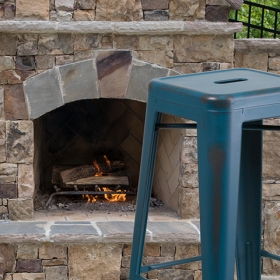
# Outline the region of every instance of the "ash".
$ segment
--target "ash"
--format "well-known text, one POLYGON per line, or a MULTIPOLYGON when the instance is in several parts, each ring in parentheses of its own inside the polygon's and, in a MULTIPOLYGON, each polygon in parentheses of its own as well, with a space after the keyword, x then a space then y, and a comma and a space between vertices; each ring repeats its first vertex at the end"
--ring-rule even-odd
MULTIPOLYGON (((34 203, 34 207, 35 211, 46 210, 50 212, 58 210, 75 211, 81 211, 79 210, 90 212, 96 211, 119 212, 134 212, 136 208, 136 195, 126 195, 126 201, 122 202, 110 202, 105 199, 101 194, 95 202, 87 202, 87 199, 83 198, 77 195, 69 196, 55 196, 48 207, 46 209, 46 204, 50 196, 50 194, 38 192, 35 199, 34 203)), ((168 208, 162 203, 162 201, 156 198, 151 198, 150 203, 150 210, 158 210, 160 211, 168 208)))

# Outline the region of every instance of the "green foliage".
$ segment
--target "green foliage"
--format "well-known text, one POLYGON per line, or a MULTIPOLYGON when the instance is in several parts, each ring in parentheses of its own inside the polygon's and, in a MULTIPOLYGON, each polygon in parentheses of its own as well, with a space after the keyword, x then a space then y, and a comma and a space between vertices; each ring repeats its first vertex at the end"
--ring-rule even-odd
MULTIPOLYGON (((261 30, 256 29, 251 27, 249 37, 248 34, 248 28, 245 26, 243 26, 243 30, 235 35, 237 39, 244 38, 261 38, 261 30)), ((267 10, 269 9, 264 9, 264 18, 263 25, 264 27, 272 30, 274 29, 275 15, 275 11, 267 10)), ((257 26, 261 26, 262 20, 262 8, 252 6, 251 11, 251 23, 257 26)), ((244 3, 243 4, 238 12, 238 16, 237 20, 243 22, 248 22, 249 10, 249 5, 244 3)), ((271 7, 278 8, 280 12, 280 0, 250 0, 252 2, 260 4, 271 7)), ((263 38, 273 38, 273 33, 267 31, 263 31, 263 38)), ((278 13, 277 22, 277 30, 280 31, 280 13, 278 13)), ((231 11, 230 16, 231 19, 235 19, 235 11, 231 11)), ((277 38, 280 38, 280 35, 277 35, 277 38)))

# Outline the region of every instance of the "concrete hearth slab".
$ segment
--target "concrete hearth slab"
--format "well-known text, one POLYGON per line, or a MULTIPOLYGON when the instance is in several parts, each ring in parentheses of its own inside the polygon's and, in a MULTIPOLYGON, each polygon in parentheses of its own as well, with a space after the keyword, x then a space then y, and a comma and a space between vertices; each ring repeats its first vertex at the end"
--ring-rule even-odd
POLYGON ((133 221, 134 219, 135 213, 133 213, 130 215, 127 214, 129 213, 110 213, 112 214, 107 214, 106 217, 106 221, 133 221))
POLYGON ((160 221, 162 222, 148 222, 147 230, 151 233, 151 240, 154 242, 173 242, 175 238, 176 239, 181 242, 192 243, 197 243, 198 240, 197 240, 199 232, 197 230, 192 224, 185 221, 171 222, 170 221, 166 222, 160 221))
POLYGON ((90 222, 78 221, 72 221, 70 222, 55 222, 50 228, 50 234, 49 236, 52 241, 57 242, 65 242, 66 239, 68 241, 66 242, 76 241, 81 238, 81 239, 89 241, 92 241, 98 238, 100 235, 97 229, 93 227, 91 223, 90 222))
MULTIPOLYGON (((2 223, 0 227, 0 239, 5 243, 25 243, 44 242, 67 243, 102 243, 106 242, 121 243, 131 243, 133 234, 133 229, 134 225, 133 221, 108 221, 104 222, 88 221, 60 221, 28 222, 12 222, 6 223, 2 223)), ((197 244, 199 241, 199 233, 197 229, 190 221, 186 220, 182 221, 173 221, 157 222, 149 221, 147 231, 146 242, 161 242, 165 243, 173 242, 177 242, 189 244, 197 244)))
POLYGON ((2 222, 0 228, 0 238, 2 243, 7 243, 20 242, 20 240, 22 240, 28 242, 40 242, 45 240, 46 236, 46 227, 47 223, 45 222, 20 222, 14 221, 16 222, 10 222, 8 223, 2 222))
POLYGON ((111 221, 109 222, 97 222, 96 224, 101 231, 102 232, 103 238, 116 242, 124 242, 127 240, 131 240, 133 235, 133 222, 129 221, 111 221))

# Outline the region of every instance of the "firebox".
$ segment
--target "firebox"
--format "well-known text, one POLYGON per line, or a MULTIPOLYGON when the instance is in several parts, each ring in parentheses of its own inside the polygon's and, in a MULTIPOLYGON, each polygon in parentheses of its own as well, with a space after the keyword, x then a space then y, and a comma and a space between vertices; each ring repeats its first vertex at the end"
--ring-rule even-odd
POLYGON ((99 194, 104 195, 107 200, 124 200, 124 195, 136 195, 139 172, 146 103, 130 100, 102 99, 83 100, 69 103, 40 117, 36 122, 40 124, 40 129, 35 131, 35 141, 40 148, 42 165, 40 172, 41 176, 40 185, 41 191, 51 195, 45 206, 50 206, 52 200, 58 195, 79 195, 86 196, 87 200, 94 202, 99 194))

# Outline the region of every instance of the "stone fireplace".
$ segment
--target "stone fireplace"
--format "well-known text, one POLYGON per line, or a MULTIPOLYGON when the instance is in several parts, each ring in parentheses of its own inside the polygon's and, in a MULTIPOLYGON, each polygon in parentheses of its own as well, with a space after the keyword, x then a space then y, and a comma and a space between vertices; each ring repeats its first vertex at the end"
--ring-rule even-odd
MULTIPOLYGON (((95 59, 84 60, 54 68, 29 79, 24 82, 24 90, 28 104, 30 118, 34 119, 34 156, 40 164, 34 164, 35 192, 39 189, 49 191, 52 187, 52 172, 55 166, 76 166, 90 164, 95 160, 105 154, 111 160, 125 160, 126 172, 130 182, 130 188, 136 192, 138 180, 145 115, 145 105, 147 94, 147 84, 151 78, 180 74, 175 71, 132 58, 131 51, 126 50, 120 51, 95 51, 95 59)), ((161 138, 159 148, 154 194, 166 204, 177 211, 178 207, 178 193, 179 163, 182 139, 180 131, 162 131, 161 138)), ((165 121, 174 121, 174 119, 165 115, 165 121)))
MULTIPOLYGON (((232 68, 233 48, 232 33, 240 28, 238 24, 201 22, 90 22, 74 22, 70 24, 57 22, 46 22, 41 26, 31 21, 6 23, 3 28, 9 28, 9 34, 0 35, 1 39, 9 42, 10 49, 6 51, 7 55, 13 53, 13 47, 22 55, 17 57, 17 68, 2 72, 0 82, 5 85, 0 88, 5 92, 5 120, 1 121, 2 141, 2 183, 0 193, 3 198, 1 212, 8 213, 12 220, 32 220, 34 197, 39 189, 44 190, 51 188, 51 173, 54 165, 79 165, 87 163, 100 153, 110 153, 114 158, 117 154, 126 161, 127 172, 133 188, 137 189, 148 82, 154 78, 193 72, 232 68), (44 34, 40 33, 43 26, 44 34)), ((162 130, 160 134, 153 191, 155 196, 183 217, 185 204, 190 194, 185 193, 188 182, 181 160, 185 154, 184 142, 185 132, 173 130, 162 130)), ((165 122, 181 122, 182 120, 169 116, 164 116, 165 122)))
MULTIPOLYGON (((279 42, 275 40, 233 40, 233 33, 241 30, 241 24, 228 23, 229 2, 235 10, 242 1, 219 0, 46 0, 0 0, 0 215, 9 214, 10 223, 0 225, 0 280, 67 280, 90 279, 95 275, 96 280, 128 280, 128 275, 134 212, 119 215, 91 213, 87 216, 65 218, 60 212, 55 216, 39 215, 44 213, 34 210, 34 200, 39 190, 47 191, 52 185, 50 181, 52 169, 55 164, 85 164, 104 151, 112 156, 122 157, 129 168, 127 172, 133 187, 137 187, 145 108, 149 80, 156 77, 240 67, 246 67, 279 73, 279 42)), ((155 171, 153 193, 174 211, 157 216, 150 210, 144 257, 144 263, 163 262, 199 255, 199 218, 196 146, 196 131, 162 130, 159 138, 158 153, 155 171)), ((264 248, 274 253, 279 253, 279 172, 275 166, 279 166, 279 136, 273 133, 265 135, 264 148, 264 248)), ((200 262, 153 272, 146 275, 148 279, 202 279, 200 262)), ((263 273, 280 275, 279 263, 264 258, 263 273)), ((164 116, 164 122, 181 122, 182 120, 169 116, 164 116)), ((278 120, 269 120, 270 124, 280 124, 278 120)), ((279 277, 265 276, 264 279, 278 279, 279 277)))
MULTIPOLYGON (((53 187, 51 183, 53 165, 76 165, 87 163, 105 151, 109 156, 123 159, 128 167, 127 172, 133 188, 137 189, 143 129, 148 83, 151 78, 229 68, 234 66, 234 46, 233 33, 241 29, 241 25, 227 22, 229 6, 226 0, 161 0, 157 1, 139 0, 117 1, 113 0, 0 0, 0 214, 9 214, 10 223, 1 225, 0 264, 0 280, 47 280, 54 279, 67 280, 90 279, 95 275, 96 280, 128 280, 130 249, 133 225, 133 214, 111 217, 92 213, 86 218, 77 219, 73 218, 65 219, 61 215, 44 217, 34 213, 34 200, 39 190, 46 191, 53 187)), ((199 254, 199 221, 184 218, 196 218, 195 214, 190 217, 189 213, 198 213, 195 143, 195 131, 162 130, 160 135, 153 190, 154 194, 173 210, 172 215, 150 216, 144 262, 150 263, 156 260, 162 262, 199 254), (174 212, 179 212, 180 222, 174 212)), ((201 264, 196 263, 182 267, 152 272, 145 276, 149 279, 201 279, 201 264)), ((183 120, 170 116, 164 116, 164 122, 180 122, 183 120)))

